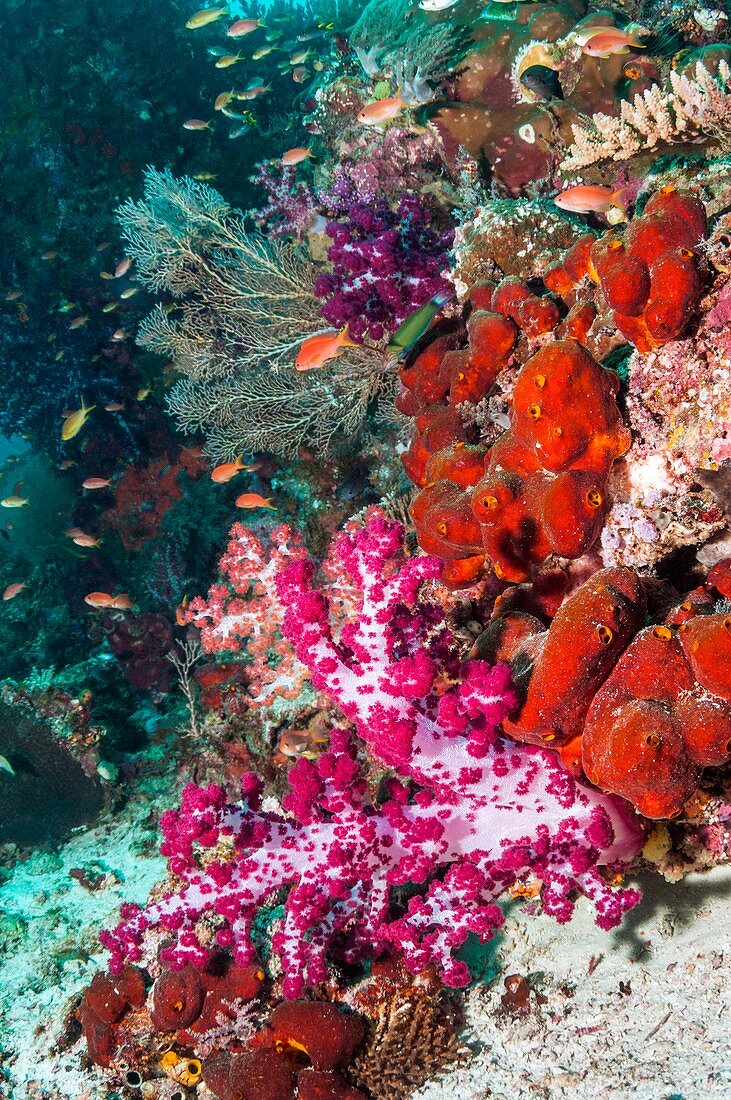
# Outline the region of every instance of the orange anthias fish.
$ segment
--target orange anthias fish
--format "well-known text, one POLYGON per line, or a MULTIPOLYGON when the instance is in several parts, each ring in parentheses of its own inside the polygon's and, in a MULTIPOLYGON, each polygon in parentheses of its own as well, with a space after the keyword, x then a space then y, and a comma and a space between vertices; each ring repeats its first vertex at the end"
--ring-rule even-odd
POLYGON ((285 152, 281 158, 281 163, 285 166, 294 166, 313 156, 312 151, 308 148, 300 147, 296 147, 285 152))
POLYGON ((403 99, 400 93, 395 96, 385 98, 372 103, 363 108, 356 118, 362 124, 373 126, 382 124, 391 120, 399 115, 408 105, 403 99))
POLYGON ((104 406, 105 411, 110 412, 118 412, 123 411, 125 407, 123 403, 119 402, 110 402, 104 406))
POLYGON ((122 593, 112 597, 110 607, 119 610, 130 610, 133 606, 132 598, 127 593, 122 593))
POLYGON ((132 608, 133 604, 130 596, 124 593, 114 596, 108 593, 95 591, 88 594, 84 597, 84 602, 88 605, 96 609, 105 608, 111 608, 121 610, 128 610, 132 608))
POLYGON ((84 548, 98 548, 101 544, 102 540, 86 533, 81 532, 71 537, 74 544, 84 548))
POLYGON ((199 119, 188 119, 183 124, 183 128, 190 131, 200 131, 210 129, 210 121, 206 121, 199 119))
POLYGON ((121 278, 127 273, 132 264, 133 260, 130 258, 126 258, 117 265, 114 272, 114 278, 121 278))
POLYGON ((89 490, 96 490, 106 488, 111 484, 111 480, 93 476, 86 479, 82 482, 82 488, 89 490))
POLYGON ((228 37, 237 38, 246 36, 264 25, 259 19, 239 19, 232 24, 228 29, 226 33, 228 37))
POLYGON ((89 315, 80 315, 73 319, 69 324, 69 328, 73 330, 81 327, 86 324, 89 320, 89 315))
POLYGON ((214 102, 214 109, 218 111, 229 104, 234 96, 234 89, 230 91, 220 93, 216 98, 214 102))
POLYGON ((607 58, 613 55, 630 53, 630 49, 641 49, 646 47, 634 35, 615 29, 601 29, 587 40, 581 49, 583 53, 591 57, 607 58))
POLYGON ((94 591, 87 594, 84 598, 84 602, 88 605, 94 608, 107 608, 111 607, 113 598, 110 594, 98 591, 94 591))
POLYGON ((243 463, 241 454, 233 461, 221 464, 214 468, 211 474, 211 480, 218 484, 223 484, 228 482, 240 472, 251 468, 243 463))
POLYGON ((187 616, 187 610, 189 602, 188 596, 184 595, 180 603, 176 609, 175 616, 177 625, 181 627, 186 626, 188 621, 187 616))
POLYGON ((615 206, 624 211, 624 197, 626 189, 614 189, 610 187, 598 185, 578 185, 564 190, 554 197, 554 202, 559 208, 577 213, 604 212, 615 206))
POLYGON ((247 509, 264 508, 275 509, 271 502, 273 498, 263 498, 259 493, 243 493, 235 501, 236 507, 247 509))
POLYGON ((7 601, 12 599, 18 595, 23 590, 27 588, 27 584, 24 582, 16 582, 7 586, 3 593, 2 598, 3 601, 7 601))
POLYGON ((306 371, 322 367, 327 361, 340 355, 345 348, 357 346, 348 336, 348 325, 339 332, 332 332, 313 336, 305 340, 300 347, 294 366, 297 371, 306 371))

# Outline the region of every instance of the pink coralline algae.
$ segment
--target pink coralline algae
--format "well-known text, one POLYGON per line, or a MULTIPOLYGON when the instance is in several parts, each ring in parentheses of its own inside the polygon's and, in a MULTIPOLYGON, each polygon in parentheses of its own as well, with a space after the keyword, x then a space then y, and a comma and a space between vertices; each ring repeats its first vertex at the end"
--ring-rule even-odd
POLYGON ((431 210, 417 195, 403 195, 395 211, 383 200, 368 205, 359 201, 349 180, 343 177, 328 196, 330 209, 339 220, 327 221, 327 233, 333 241, 327 252, 333 271, 319 275, 315 282, 315 295, 327 299, 322 309, 323 317, 338 329, 348 323, 350 336, 358 342, 367 337, 377 342, 389 335, 415 310, 439 292, 448 291, 450 286, 443 277, 452 233, 433 228, 431 210))
POLYGON ((300 759, 290 772, 291 792, 283 801, 289 817, 260 809, 261 784, 250 774, 243 783, 244 805, 227 805, 219 787, 186 787, 179 810, 162 815, 163 853, 182 888, 151 903, 147 909, 125 905, 119 927, 102 935, 114 971, 142 957, 145 936, 154 928, 171 934, 161 957, 174 968, 206 965, 212 928, 218 945, 232 949, 237 963, 244 966, 254 959, 251 931, 256 912, 289 886, 284 918, 272 941, 285 973, 284 996, 298 997, 306 984, 325 981, 329 950, 350 962, 398 949, 414 973, 434 964, 447 984, 463 987, 470 980, 466 965, 452 956, 471 932, 486 941, 504 921, 497 899, 529 880, 540 880, 543 909, 562 923, 570 919, 578 893, 592 901, 600 927, 613 928, 639 899, 637 890, 613 888, 599 867, 624 863, 638 851, 643 835, 621 801, 591 789, 565 772, 553 754, 539 747, 513 744, 500 734, 500 724, 517 702, 507 666, 460 660, 439 605, 425 598, 423 585, 438 578, 442 564, 434 557, 403 558, 401 526, 376 515, 361 530, 342 533, 336 551, 363 593, 361 615, 333 637, 328 599, 312 586, 316 566, 307 558, 290 563, 278 579, 279 596, 287 610, 284 629, 318 689, 331 695, 373 754, 399 774, 385 782, 381 803, 373 805, 359 773, 356 745, 347 730, 333 730, 330 749, 314 763, 300 759), (390 911, 391 889, 406 884, 425 884, 400 917, 390 911))

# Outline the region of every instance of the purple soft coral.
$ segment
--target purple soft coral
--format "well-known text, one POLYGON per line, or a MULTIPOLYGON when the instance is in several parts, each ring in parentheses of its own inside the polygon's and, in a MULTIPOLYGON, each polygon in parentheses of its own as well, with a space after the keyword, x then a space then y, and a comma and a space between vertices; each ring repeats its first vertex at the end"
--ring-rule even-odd
POLYGON ((333 267, 331 272, 319 276, 315 283, 315 294, 327 300, 322 312, 327 321, 339 329, 348 323, 350 336, 358 341, 368 338, 378 341, 393 332, 412 312, 438 293, 450 289, 442 274, 447 265, 447 253, 452 237, 451 232, 440 232, 431 227, 432 216, 429 209, 417 195, 403 195, 395 211, 384 200, 365 205, 354 196, 351 182, 345 177, 339 180, 327 199, 335 213, 345 219, 328 221, 327 232, 333 241, 327 253, 333 267))
POLYGON ((204 965, 210 951, 200 940, 201 919, 217 928, 217 943, 232 947, 239 964, 252 960, 251 928, 258 909, 289 886, 284 919, 272 942, 285 971, 285 996, 299 997, 305 984, 325 981, 327 953, 337 944, 348 962, 399 949, 415 973, 435 963, 448 985, 467 984, 467 967, 452 955, 471 932, 486 940, 504 920, 496 899, 529 877, 541 880, 543 908, 562 922, 571 918, 576 894, 585 894, 595 906, 599 925, 611 929, 639 899, 638 891, 612 889, 597 866, 626 861, 638 850, 642 834, 620 802, 579 783, 561 768, 553 753, 507 741, 498 728, 516 700, 507 666, 459 659, 438 605, 422 599, 422 585, 439 576, 440 564, 434 557, 403 558, 401 526, 375 515, 362 530, 341 534, 337 550, 364 595, 360 616, 333 639, 327 598, 311 587, 315 569, 309 560, 294 561, 279 577, 280 600, 289 608, 284 628, 317 687, 333 697, 371 750, 404 778, 388 780, 382 804, 372 806, 359 773, 356 749, 347 731, 333 731, 330 749, 314 764, 301 759, 291 770, 291 792, 284 804, 292 818, 259 810, 259 785, 251 775, 244 783, 244 807, 229 806, 219 788, 186 787, 180 811, 163 816, 164 851, 183 888, 152 903, 146 911, 126 905, 119 928, 103 937, 114 970, 139 957, 146 931, 158 926, 174 934, 174 943, 162 953, 172 966, 204 965), (393 886, 429 882, 422 894, 410 900, 406 914, 394 920, 389 906, 393 886))

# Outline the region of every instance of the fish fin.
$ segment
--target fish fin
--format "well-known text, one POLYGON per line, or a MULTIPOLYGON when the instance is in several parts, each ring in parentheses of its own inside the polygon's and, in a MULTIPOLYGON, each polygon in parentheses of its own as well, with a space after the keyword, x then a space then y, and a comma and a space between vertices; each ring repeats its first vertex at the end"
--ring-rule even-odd
POLYGON ((630 189, 630 185, 626 185, 613 192, 610 197, 611 203, 626 213, 627 205, 627 194, 630 189))
POLYGON ((338 338, 342 347, 354 347, 359 346, 357 342, 352 341, 349 336, 349 326, 347 323, 339 334, 338 338))

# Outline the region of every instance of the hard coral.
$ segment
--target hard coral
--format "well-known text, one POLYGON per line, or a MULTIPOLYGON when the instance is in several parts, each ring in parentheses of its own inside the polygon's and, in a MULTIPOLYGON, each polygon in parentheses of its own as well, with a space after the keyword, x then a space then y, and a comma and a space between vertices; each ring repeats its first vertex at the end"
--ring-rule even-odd
POLYGON ((140 955, 149 929, 162 927, 174 937, 162 956, 176 967, 206 965, 210 952, 198 937, 199 921, 206 913, 218 916, 218 944, 231 946, 239 966, 252 960, 251 928, 259 907, 289 885, 283 923, 272 940, 285 972, 284 994, 291 998, 327 976, 326 955, 337 945, 349 963, 398 947, 414 972, 434 964, 449 984, 462 986, 470 979, 466 966, 451 956, 471 931, 486 940, 504 920, 495 900, 528 873, 541 879, 543 908, 562 922, 571 917, 577 892, 592 899, 600 926, 613 927, 639 898, 635 891, 615 892, 603 878, 598 865, 631 858, 642 839, 619 802, 576 782, 543 748, 514 746, 498 733, 499 725, 516 702, 507 667, 460 661, 439 607, 423 599, 422 585, 440 573, 440 563, 432 557, 402 558, 400 526, 375 515, 363 530, 346 532, 338 542, 338 553, 363 593, 360 616, 333 639, 327 598, 312 588, 314 565, 307 560, 290 564, 279 579, 280 598, 289 607, 284 628, 318 689, 331 695, 371 750, 403 777, 388 782, 383 802, 373 807, 358 776, 357 753, 346 731, 332 731, 331 747, 315 765, 300 759, 290 773, 292 794, 284 801, 291 818, 258 809, 259 783, 248 777, 242 806, 227 805, 220 789, 186 787, 180 810, 163 816, 164 853, 183 888, 153 901, 146 910, 125 905, 118 929, 103 936, 114 970, 140 955), (424 885, 400 917, 389 913, 392 888, 408 883, 424 885))

